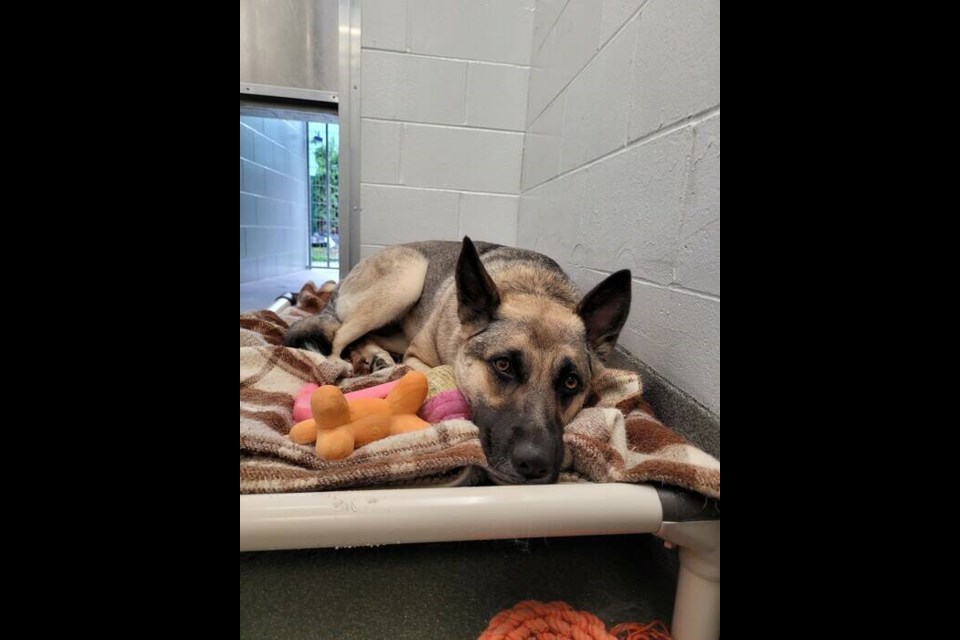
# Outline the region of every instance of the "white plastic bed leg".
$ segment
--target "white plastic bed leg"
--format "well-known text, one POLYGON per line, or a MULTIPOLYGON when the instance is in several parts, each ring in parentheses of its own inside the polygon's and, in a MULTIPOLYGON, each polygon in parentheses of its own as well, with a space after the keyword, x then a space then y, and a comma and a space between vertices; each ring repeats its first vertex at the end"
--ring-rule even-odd
POLYGON ((678 546, 681 565, 679 574, 671 632, 676 640, 718 640, 720 633, 720 521, 696 521, 692 522, 665 522, 656 535, 678 546))

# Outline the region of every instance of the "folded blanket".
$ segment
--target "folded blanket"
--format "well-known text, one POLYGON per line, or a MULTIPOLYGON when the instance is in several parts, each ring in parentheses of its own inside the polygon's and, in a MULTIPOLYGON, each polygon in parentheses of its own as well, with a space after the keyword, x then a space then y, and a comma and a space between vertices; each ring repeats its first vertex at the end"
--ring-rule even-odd
MULTIPOLYGON (((312 446, 295 444, 286 437, 292 425, 293 398, 304 383, 337 384, 346 392, 398 379, 408 370, 402 365, 368 375, 341 379, 342 371, 319 354, 281 346, 284 330, 296 319, 316 312, 327 299, 305 286, 310 311, 294 307, 277 314, 265 310, 240 315, 240 494, 312 491, 367 486, 455 486, 483 482, 487 465, 476 426, 464 419, 447 420, 422 431, 389 437, 361 447, 345 460, 325 461, 316 456, 312 446)), ((565 455, 560 482, 660 482, 689 489, 714 498, 720 498, 720 463, 659 422, 642 396, 642 383, 637 373, 609 368, 595 380, 586 408, 564 429, 565 455)))

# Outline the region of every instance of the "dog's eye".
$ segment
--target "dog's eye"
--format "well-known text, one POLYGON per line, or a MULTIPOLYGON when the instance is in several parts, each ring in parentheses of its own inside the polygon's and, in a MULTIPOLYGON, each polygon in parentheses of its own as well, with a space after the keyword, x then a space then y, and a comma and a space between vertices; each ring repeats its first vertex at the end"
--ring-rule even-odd
POLYGON ((502 374, 510 374, 512 371, 512 366, 511 361, 507 358, 499 358, 493 361, 493 365, 496 371, 502 374))
POLYGON ((579 391, 582 383, 579 377, 574 374, 569 374, 565 379, 563 384, 564 390, 571 393, 579 391))

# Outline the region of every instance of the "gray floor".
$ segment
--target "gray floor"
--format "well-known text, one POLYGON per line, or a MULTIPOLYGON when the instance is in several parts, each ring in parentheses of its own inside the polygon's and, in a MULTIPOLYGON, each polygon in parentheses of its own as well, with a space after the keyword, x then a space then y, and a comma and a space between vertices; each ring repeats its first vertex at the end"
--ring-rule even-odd
POLYGON ((620 622, 670 621, 678 562, 676 552, 665 550, 659 540, 649 535, 614 536, 422 544, 349 549, 240 553, 240 637, 252 639, 447 639, 476 638, 495 614, 527 598, 549 602, 557 599, 598 616, 609 628, 620 622))
POLYGON ((311 280, 316 284, 320 285, 328 280, 339 281, 339 271, 334 269, 308 269, 281 276, 240 284, 240 312, 262 309, 266 308, 280 295, 286 292, 298 292, 304 283, 311 280))

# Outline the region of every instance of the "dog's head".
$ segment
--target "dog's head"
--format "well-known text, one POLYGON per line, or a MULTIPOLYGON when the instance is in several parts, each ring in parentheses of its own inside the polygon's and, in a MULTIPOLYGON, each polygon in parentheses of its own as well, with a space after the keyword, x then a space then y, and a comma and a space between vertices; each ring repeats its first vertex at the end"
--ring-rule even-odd
POLYGON ((502 295, 481 262, 473 243, 466 237, 456 270, 459 317, 464 339, 455 365, 458 383, 471 406, 489 464, 494 469, 493 480, 504 483, 551 483, 557 480, 563 456, 563 429, 583 407, 593 377, 614 347, 630 308, 631 279, 629 270, 613 274, 584 297, 575 311, 567 304, 547 294, 502 295))

